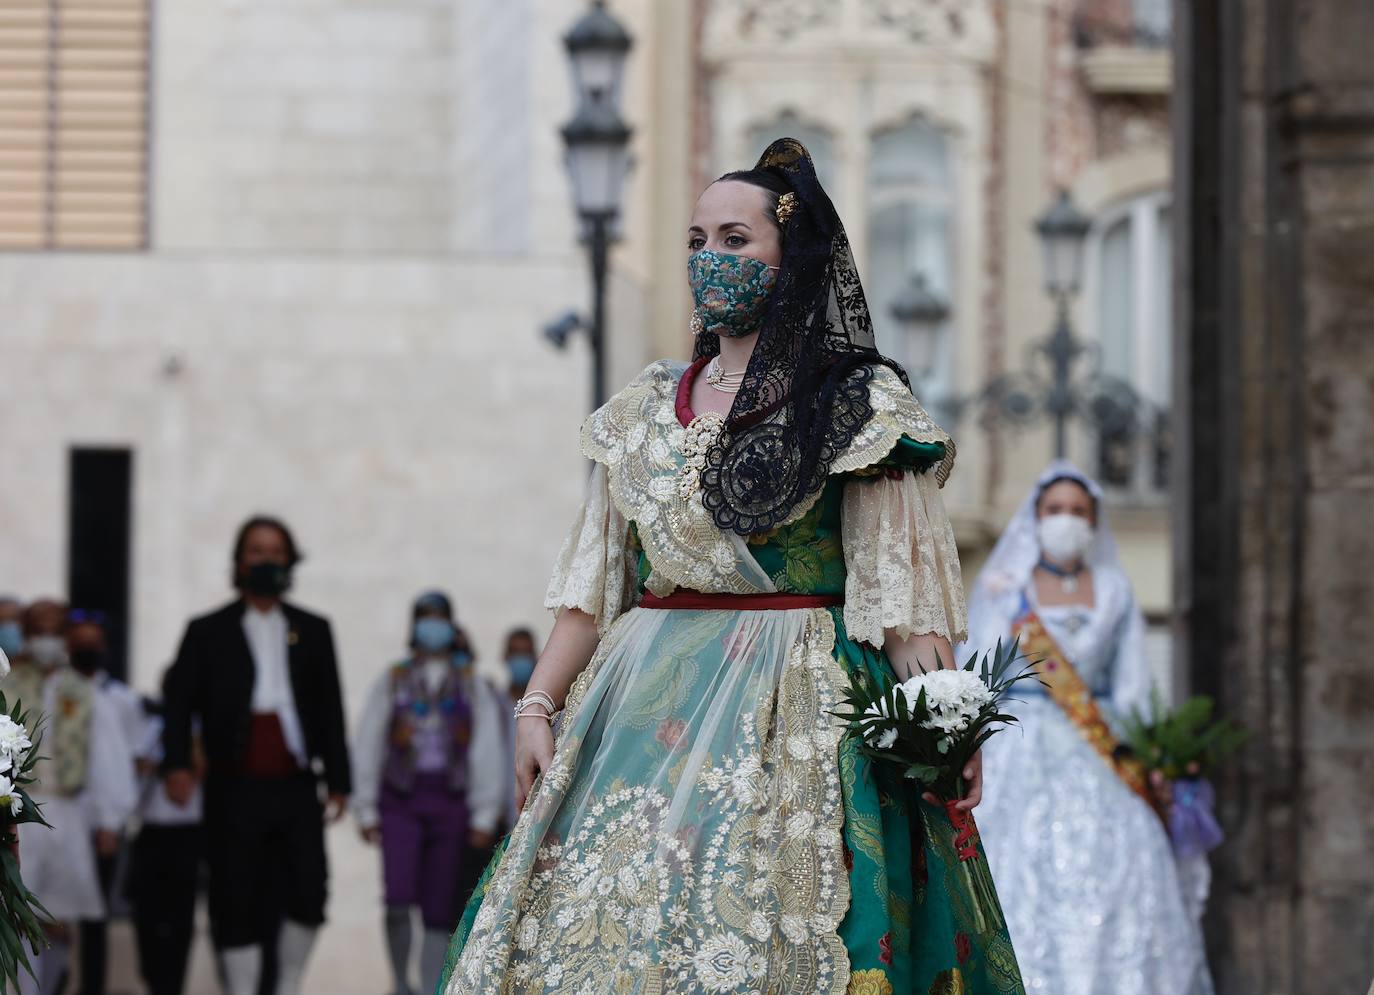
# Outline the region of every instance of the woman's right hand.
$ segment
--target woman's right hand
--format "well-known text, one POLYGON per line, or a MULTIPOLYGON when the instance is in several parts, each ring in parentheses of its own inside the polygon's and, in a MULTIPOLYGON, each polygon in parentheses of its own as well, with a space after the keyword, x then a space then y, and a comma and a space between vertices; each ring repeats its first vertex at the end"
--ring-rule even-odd
POLYGON ((530 715, 516 719, 515 769, 517 787, 517 809, 523 810, 528 795, 537 776, 547 771, 552 762, 554 751, 554 740, 551 726, 543 716, 530 715))

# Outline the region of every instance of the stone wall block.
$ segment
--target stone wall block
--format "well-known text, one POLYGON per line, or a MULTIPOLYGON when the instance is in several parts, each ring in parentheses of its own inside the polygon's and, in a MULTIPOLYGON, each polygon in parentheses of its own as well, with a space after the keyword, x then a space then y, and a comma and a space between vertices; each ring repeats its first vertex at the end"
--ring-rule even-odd
MULTIPOLYGON (((1374 233, 1374 210, 1365 216, 1315 219, 1303 232, 1303 262, 1306 284, 1304 298, 1310 336, 1321 336, 1331 324, 1364 323, 1366 330, 1374 325, 1374 233)), ((1374 205, 1374 181, 1365 181, 1372 203, 1374 205)))
POLYGON ((1374 6, 1361 0, 1347 0, 1332 2, 1294 3, 1294 18, 1300 26, 1293 39, 1304 89, 1311 86, 1321 89, 1332 87, 1342 89, 1362 83, 1374 89, 1374 65, 1367 44, 1352 43, 1352 39, 1369 39, 1374 36, 1374 6))
POLYGON ((1370 987, 1370 951, 1374 951, 1374 890, 1367 885, 1359 889, 1316 889, 1300 898, 1298 905, 1302 921, 1302 944, 1295 967, 1301 982, 1290 990, 1306 993, 1363 993, 1370 987))
MULTIPOLYGON (((1305 448, 1305 460, 1314 487, 1327 488, 1355 478, 1363 480, 1367 491, 1346 512, 1366 516, 1365 521, 1374 521, 1374 373, 1369 372, 1374 364, 1374 345, 1369 342, 1371 331, 1369 326, 1347 327, 1348 333, 1326 335, 1329 350, 1336 356, 1337 343, 1354 338, 1363 340, 1360 345, 1349 350, 1346 364, 1316 363, 1308 375, 1305 416, 1309 432, 1305 448)), ((1341 549, 1331 549, 1332 554, 1349 550, 1348 545, 1341 549)), ((1360 530, 1340 530, 1346 533, 1360 530)))

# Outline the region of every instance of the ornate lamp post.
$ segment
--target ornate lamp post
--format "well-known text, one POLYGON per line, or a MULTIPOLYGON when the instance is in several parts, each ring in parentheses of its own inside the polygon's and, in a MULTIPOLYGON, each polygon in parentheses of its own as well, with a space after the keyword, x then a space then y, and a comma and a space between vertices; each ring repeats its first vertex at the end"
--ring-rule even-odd
POLYGON ((970 406, 981 407, 984 420, 1026 424, 1048 417, 1054 421, 1054 453, 1061 458, 1067 454, 1067 421, 1076 416, 1089 424, 1104 438, 1128 437, 1143 422, 1159 413, 1124 380, 1101 372, 1097 350, 1074 336, 1069 319, 1070 303, 1081 287, 1086 237, 1092 222, 1076 208, 1066 191, 1056 201, 1034 225, 1041 241, 1045 290, 1056 303, 1056 322, 1049 336, 1031 345, 1024 369, 995 378, 974 395, 947 402, 957 413, 970 406), (1075 366, 1084 355, 1091 357, 1090 365, 1084 374, 1075 378, 1075 366))
POLYGON ((593 362, 593 404, 598 407, 606 398, 605 369, 605 297, 609 245, 630 164, 628 148, 632 130, 620 118, 619 105, 624 66, 633 39, 605 8, 604 0, 595 0, 591 8, 563 38, 578 96, 578 110, 562 130, 575 207, 583 225, 590 254, 593 288, 592 320, 587 327, 593 362))
POLYGON ((1085 350, 1073 335, 1069 322, 1069 306, 1081 286, 1085 240, 1091 225, 1090 219, 1077 210, 1067 191, 1062 191, 1057 201, 1037 221, 1036 228, 1041 240, 1045 290, 1055 300, 1057 310, 1055 328, 1042 348, 1052 367, 1052 378, 1044 402, 1046 413, 1055 420, 1055 456, 1063 459, 1067 450, 1066 424, 1078 404, 1070 378, 1072 364, 1085 350))
POLYGON ((929 375, 934 366, 942 327, 949 315, 949 305, 930 289, 925 273, 913 272, 890 306, 890 313, 897 323, 907 344, 906 356, 908 369, 921 381, 929 375))
POLYGON ((604 0, 594 0, 592 7, 570 30, 564 38, 564 44, 569 56, 575 92, 584 97, 593 93, 603 94, 607 103, 614 108, 621 107, 621 88, 626 58, 633 43, 631 37, 619 22, 605 8, 604 0))

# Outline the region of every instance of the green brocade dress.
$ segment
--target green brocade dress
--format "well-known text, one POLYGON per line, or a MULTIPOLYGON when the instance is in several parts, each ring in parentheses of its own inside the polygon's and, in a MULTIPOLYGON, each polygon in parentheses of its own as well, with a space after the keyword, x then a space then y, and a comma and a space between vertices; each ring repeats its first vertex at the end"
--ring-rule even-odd
POLYGON ((684 409, 683 366, 658 362, 589 419, 582 429, 582 450, 596 462, 585 505, 564 547, 548 592, 550 608, 575 607, 596 617, 602 638, 593 660, 574 684, 557 729, 555 759, 485 873, 453 939, 439 995, 464 993, 884 995, 1024 992, 1000 909, 975 901, 956 854, 953 828, 943 810, 920 801, 911 783, 857 754, 834 716, 853 669, 873 673, 890 666, 880 649, 885 629, 962 639, 966 623, 957 554, 938 490, 953 463, 953 446, 891 372, 879 367, 868 387, 875 415, 833 464, 828 485, 784 526, 748 540, 719 530, 702 507, 695 472, 714 425, 684 409), (663 599, 676 590, 739 595, 783 594, 843 596, 844 606, 756 610, 635 607, 645 591, 663 599))

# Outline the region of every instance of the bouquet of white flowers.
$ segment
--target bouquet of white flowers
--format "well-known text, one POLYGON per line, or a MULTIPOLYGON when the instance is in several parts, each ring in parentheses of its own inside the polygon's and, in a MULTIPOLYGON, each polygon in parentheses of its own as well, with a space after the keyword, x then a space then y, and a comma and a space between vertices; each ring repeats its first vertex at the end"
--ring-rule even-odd
POLYGON ((885 677, 878 685, 855 673, 845 700, 849 712, 836 713, 849 722, 849 734, 857 740, 862 753, 876 760, 904 766, 904 774, 943 801, 957 801, 963 797, 963 769, 984 742, 1002 726, 1016 723, 1016 717, 997 711, 1001 700, 1012 684, 1035 676, 1029 665, 1013 673, 1021 659, 1016 642, 1006 646, 999 642, 996 648, 982 657, 972 656, 961 670, 925 669, 902 683, 885 677))
MULTIPOLYGON (((1001 927, 1000 907, 984 860, 979 859, 977 827, 970 812, 956 807, 964 794, 963 770, 984 742, 1000 728, 1017 722, 1015 716, 998 711, 1006 692, 1018 681, 1034 677, 1033 666, 1017 667, 1022 660, 1017 643, 1000 644, 980 659, 975 653, 961 670, 925 669, 902 683, 884 674, 876 681, 854 671, 845 701, 848 710, 835 713, 848 723, 848 734, 862 754, 880 763, 897 765, 905 776, 939 799, 954 832, 954 845, 965 884, 980 916, 1001 927)), ((941 827, 927 826, 932 833, 941 827)))
POLYGON ((39 760, 38 752, 40 737, 37 732, 30 736, 33 715, 23 710, 17 700, 12 710, 0 692, 0 991, 17 990, 21 968, 33 975, 25 945, 35 954, 46 943, 43 922, 52 918, 22 880, 18 854, 17 826, 27 823, 48 824, 26 790, 35 782, 34 770, 39 760))

